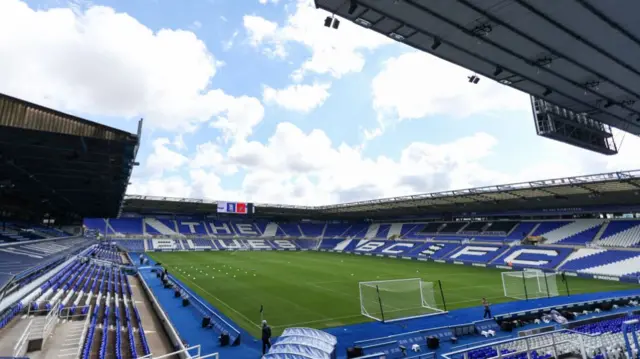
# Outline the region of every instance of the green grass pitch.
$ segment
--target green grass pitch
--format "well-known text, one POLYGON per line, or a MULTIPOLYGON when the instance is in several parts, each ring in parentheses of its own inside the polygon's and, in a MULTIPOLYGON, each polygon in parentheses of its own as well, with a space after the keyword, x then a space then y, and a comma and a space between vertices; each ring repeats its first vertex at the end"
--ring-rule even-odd
MULTIPOLYGON (((260 305, 264 305, 264 315, 274 330, 274 335, 279 335, 286 327, 299 326, 322 328, 339 326, 369 321, 360 313, 359 282, 411 278, 421 278, 425 281, 441 281, 448 310, 479 305, 481 297, 487 297, 492 304, 513 300, 503 296, 503 288, 500 274, 502 270, 478 267, 331 253, 266 251, 260 252, 240 251, 236 252, 193 252, 151 253, 150 257, 166 266, 170 272, 239 325, 254 335, 259 335, 260 305)), ((625 283, 568 277, 571 294, 629 289, 637 286, 625 283)), ((564 284, 558 279, 559 295, 566 294, 564 284)))

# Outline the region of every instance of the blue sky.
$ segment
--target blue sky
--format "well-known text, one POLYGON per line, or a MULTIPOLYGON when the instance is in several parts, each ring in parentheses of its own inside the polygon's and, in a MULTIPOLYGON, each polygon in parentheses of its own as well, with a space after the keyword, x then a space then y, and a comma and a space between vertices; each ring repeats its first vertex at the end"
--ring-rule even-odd
POLYGON ((626 137, 621 155, 611 158, 592 154, 536 136, 527 96, 484 78, 477 86, 466 83, 467 71, 344 21, 338 30, 323 28, 324 11, 314 9, 310 0, 211 0, 187 1, 165 0, 105 0, 101 1, 3 0, 0 4, 0 53, 21 54, 0 57, 0 91, 135 133, 138 118, 145 118, 141 148, 129 193, 137 194, 299 204, 325 204, 484 185, 637 168, 638 138, 626 137))

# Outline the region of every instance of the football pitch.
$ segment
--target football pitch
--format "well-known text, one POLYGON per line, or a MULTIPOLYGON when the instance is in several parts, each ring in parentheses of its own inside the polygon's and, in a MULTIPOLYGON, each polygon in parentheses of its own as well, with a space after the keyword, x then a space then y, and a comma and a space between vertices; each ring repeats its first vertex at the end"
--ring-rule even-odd
MULTIPOLYGON (((227 252, 186 252, 148 253, 152 258, 163 265, 176 277, 242 327, 254 335, 260 335, 260 307, 264 307, 263 314, 274 330, 274 335, 279 335, 286 327, 301 326, 320 328, 332 327, 370 321, 360 313, 359 282, 413 278, 420 278, 424 281, 433 282, 441 281, 448 310, 480 305, 481 298, 486 297, 492 304, 513 300, 504 296, 500 272, 504 270, 468 266, 320 252, 243 251, 227 252)), ((573 294, 630 289, 635 288, 635 284, 568 277, 569 290, 573 294)), ((558 278, 559 295, 566 295, 565 284, 558 278)), ((435 294, 436 299, 441 302, 439 289, 435 294)))

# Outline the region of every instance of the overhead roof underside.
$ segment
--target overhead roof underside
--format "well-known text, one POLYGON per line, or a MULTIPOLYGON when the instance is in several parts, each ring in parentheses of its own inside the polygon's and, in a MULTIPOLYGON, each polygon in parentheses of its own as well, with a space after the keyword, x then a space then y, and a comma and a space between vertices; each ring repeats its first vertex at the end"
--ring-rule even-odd
MULTIPOLYGON (((256 215, 313 218, 380 218, 405 215, 432 215, 457 214, 475 212, 479 214, 498 211, 531 210, 574 207, 583 207, 609 205, 637 205, 640 201, 640 170, 546 180, 461 190, 449 191, 325 206, 297 206, 266 204, 255 204, 256 215)), ((216 212, 216 201, 144 196, 126 196, 123 211, 142 213, 203 214, 216 212)))
POLYGON ((54 217, 100 217, 117 215, 128 183, 139 138, 132 134, 54 111, 40 106, 0 94, 0 209, 31 216, 41 216, 46 213, 54 217))
MULTIPOLYGON (((533 95, 580 113, 589 113, 591 117, 630 133, 640 135, 640 60, 640 20, 640 2, 624 0, 573 0, 551 1, 503 0, 356 0, 357 8, 349 15, 351 0, 315 0, 317 6, 411 46, 533 95)), ((450 79, 459 83, 466 86, 466 79, 450 79)))

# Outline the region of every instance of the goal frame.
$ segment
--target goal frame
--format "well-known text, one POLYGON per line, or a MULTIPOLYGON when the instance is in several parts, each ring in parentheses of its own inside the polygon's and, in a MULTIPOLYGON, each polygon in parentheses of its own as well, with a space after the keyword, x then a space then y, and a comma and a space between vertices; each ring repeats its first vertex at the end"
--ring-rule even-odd
POLYGON ((440 281, 434 282, 428 282, 424 281, 420 278, 408 278, 406 279, 378 280, 372 281, 358 282, 361 314, 366 317, 384 323, 388 323, 423 317, 437 315, 447 313, 446 304, 440 281), (433 312, 391 319, 385 318, 385 314, 383 302, 380 293, 379 284, 384 283, 389 283, 408 282, 413 281, 418 283, 418 288, 420 292, 420 307, 433 311, 433 312), (363 299, 363 286, 366 286, 375 288, 377 297, 376 301, 380 308, 380 317, 376 317, 366 311, 363 299), (427 305, 424 296, 424 283, 431 283, 435 298, 435 291, 438 287, 442 299, 443 309, 427 305))
POLYGON ((559 296, 557 285, 557 278, 558 273, 552 272, 547 272, 537 269, 527 269, 520 271, 509 271, 501 273, 501 277, 503 288, 504 297, 521 300, 525 300, 543 298, 549 298, 553 296, 559 296), (521 286, 524 296, 516 295, 508 292, 507 285, 505 278, 508 277, 521 281, 521 286), (532 279, 535 278, 537 288, 531 288, 530 284, 528 284, 527 279, 532 279), (554 282, 555 286, 550 286, 549 282, 550 276, 554 282), (552 292, 552 287, 556 290, 552 292))

